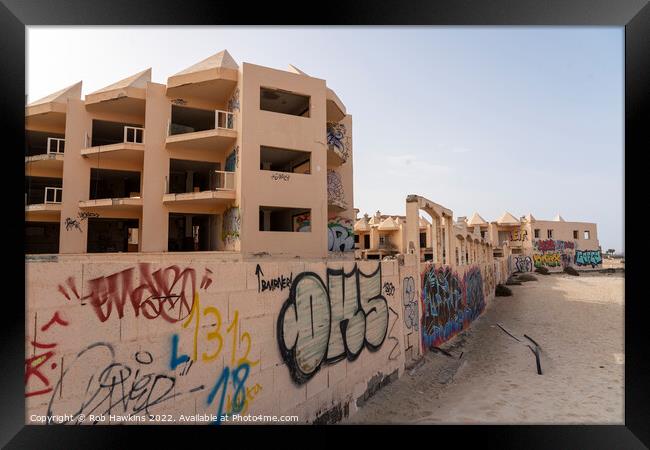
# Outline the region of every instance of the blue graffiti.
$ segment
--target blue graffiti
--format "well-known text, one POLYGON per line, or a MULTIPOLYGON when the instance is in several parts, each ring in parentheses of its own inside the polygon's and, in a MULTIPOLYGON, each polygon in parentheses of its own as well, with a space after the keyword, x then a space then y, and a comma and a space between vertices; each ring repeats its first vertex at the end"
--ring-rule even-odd
POLYGON ((234 391, 233 399, 231 409, 224 414, 224 405, 228 383, 231 372, 229 367, 224 367, 217 381, 207 397, 207 405, 211 405, 217 393, 221 390, 217 411, 216 418, 213 423, 215 425, 220 425, 225 418, 231 415, 237 414, 242 411, 246 403, 246 390, 245 383, 248 377, 250 371, 250 367, 248 363, 242 363, 237 368, 232 371, 232 383, 234 391), (240 376, 240 371, 244 371, 244 374, 240 376))
POLYGON ((594 268, 602 263, 602 255, 600 251, 596 250, 586 250, 584 251, 580 250, 576 250, 575 255, 575 261, 576 265, 581 266, 585 266, 590 265, 594 268))
POLYGON ((178 344, 179 338, 178 334, 173 334, 172 336, 171 349, 172 347, 171 354, 170 365, 170 369, 173 370, 180 365, 189 361, 189 356, 185 354, 178 356, 178 344))

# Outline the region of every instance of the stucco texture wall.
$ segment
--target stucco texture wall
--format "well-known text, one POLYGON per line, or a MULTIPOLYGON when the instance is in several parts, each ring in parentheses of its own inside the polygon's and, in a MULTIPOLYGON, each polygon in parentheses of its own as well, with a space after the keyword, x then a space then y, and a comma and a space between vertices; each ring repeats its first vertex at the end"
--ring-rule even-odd
MULTIPOLYGON (((55 261, 27 261, 26 372, 25 378, 26 424, 38 423, 36 416, 68 414, 65 423, 110 423, 130 423, 123 416, 149 416, 148 423, 178 423, 182 414, 191 423, 233 423, 212 420, 226 414, 297 415, 302 423, 330 423, 354 413, 360 404, 384 384, 398 378, 405 368, 420 356, 433 329, 432 306, 443 311, 436 294, 447 300, 441 288, 426 282, 433 266, 424 266, 420 275, 413 255, 406 255, 405 261, 337 261, 317 262, 262 259, 258 262, 220 261, 192 254, 175 256, 58 257, 55 261)), ((494 265, 453 270, 461 282, 461 302, 469 305, 472 313, 464 316, 467 327, 478 315, 494 291, 494 284, 507 268, 494 265)), ((449 268, 434 267, 443 273, 449 268)))

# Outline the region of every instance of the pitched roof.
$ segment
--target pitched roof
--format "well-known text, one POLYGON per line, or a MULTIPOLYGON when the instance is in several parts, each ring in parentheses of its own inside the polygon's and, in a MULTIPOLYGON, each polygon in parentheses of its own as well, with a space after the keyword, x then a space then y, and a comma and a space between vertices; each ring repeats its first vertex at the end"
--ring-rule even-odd
POLYGON ((421 217, 419 219, 419 227, 422 228, 426 228, 431 224, 425 218, 421 217))
POLYGON ((130 88, 141 88, 141 89, 146 87, 146 83, 151 81, 151 68, 142 71, 121 80, 91 93, 90 95, 107 92, 115 90, 130 88))
POLYGON ((238 70, 239 66, 226 49, 221 51, 177 73, 173 75, 173 76, 190 74, 207 70, 223 68, 238 70))
POLYGON ((565 222, 565 219, 558 213, 553 219, 553 221, 565 222))
POLYGON ((379 225, 378 229, 384 231, 390 231, 399 230, 399 226, 398 225, 394 219, 390 217, 389 217, 385 219, 379 224, 379 225))
POLYGON ((55 92, 47 96, 37 100, 27 105, 28 106, 35 106, 47 103, 65 103, 69 97, 70 98, 81 99, 81 93, 82 81, 79 82, 55 92))
POLYGON ((529 222, 535 222, 536 220, 533 215, 529 213, 524 218, 529 222))
POLYGON ((520 221, 517 219, 510 213, 506 211, 497 221, 498 224, 503 225, 513 225, 520 224, 520 221))
POLYGON ((474 212, 474 213, 471 217, 467 223, 471 226, 478 225, 487 225, 487 222, 480 216, 478 212, 474 212))
POLYGON ((354 224, 354 231, 368 231, 370 230, 370 226, 368 222, 368 220, 366 216, 365 216, 360 219, 354 224))
POLYGON ((289 64, 288 71, 300 75, 309 76, 309 75, 296 67, 296 66, 289 64))

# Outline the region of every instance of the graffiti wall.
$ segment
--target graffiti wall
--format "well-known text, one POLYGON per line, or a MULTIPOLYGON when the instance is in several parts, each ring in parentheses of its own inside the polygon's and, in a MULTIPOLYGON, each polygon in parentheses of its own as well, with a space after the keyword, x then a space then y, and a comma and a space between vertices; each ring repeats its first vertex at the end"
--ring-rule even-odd
POLYGON ((335 217, 328 221, 328 251, 335 251, 348 252, 354 250, 354 236, 352 220, 340 217, 335 217))
MULTIPOLYGON (((575 267, 579 269, 593 269, 601 267, 602 263, 602 256, 600 250, 577 250, 574 241, 567 241, 547 239, 548 240, 535 240, 533 243, 533 252, 532 256, 523 256, 519 258, 532 258, 534 268, 545 267, 551 271, 560 271, 569 266, 575 267)), ((515 268, 518 266, 518 260, 512 260, 515 268)))
POLYGON ((500 263, 494 262, 489 264, 462 266, 453 269, 448 266, 427 264, 421 276, 421 336, 423 349, 429 349, 433 346, 438 346, 470 326, 473 321, 477 319, 484 310, 488 299, 493 297, 496 284, 502 282, 501 269, 500 263))
POLYGON ((349 415, 355 411, 358 400, 403 372, 405 361, 405 336, 419 329, 416 284, 404 274, 415 274, 415 266, 399 266, 397 261, 261 262, 221 262, 195 255, 147 256, 147 262, 140 262, 139 256, 117 256, 109 263, 97 258, 60 255, 57 262, 27 262, 27 331, 25 363, 26 423, 42 423, 47 416, 68 424, 111 424, 140 422, 168 424, 227 424, 227 415, 298 415, 300 422, 321 421, 343 407, 349 415))
POLYGON ((602 265, 602 255, 600 250, 576 250, 575 255, 575 264, 580 267, 590 266, 592 268, 602 265))

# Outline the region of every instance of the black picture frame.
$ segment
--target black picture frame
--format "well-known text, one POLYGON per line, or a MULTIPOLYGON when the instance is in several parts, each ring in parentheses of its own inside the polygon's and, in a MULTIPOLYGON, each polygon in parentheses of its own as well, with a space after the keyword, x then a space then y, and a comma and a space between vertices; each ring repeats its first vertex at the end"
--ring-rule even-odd
MULTIPOLYGON (((251 7, 243 2, 184 0, 149 1, 121 0, 100 1, 80 0, 2 0, 0 7, 0 49, 3 65, 0 71, 0 79, 4 156, 13 176, 23 177, 20 147, 24 146, 25 27, 32 25, 257 25, 275 22, 284 25, 421 25, 614 26, 625 27, 625 188, 625 211, 634 205, 643 209, 646 202, 634 202, 634 191, 645 192, 643 186, 636 186, 645 167, 640 156, 646 148, 650 95, 650 7, 647 0, 574 0, 496 0, 474 1, 460 0, 407 2, 394 0, 381 2, 361 0, 339 5, 302 4, 281 8, 277 5, 251 7)), ((5 199, 16 213, 16 220, 5 221, 5 272, 7 276, 4 317, 2 331, 3 381, 0 385, 3 419, 0 423, 0 444, 8 448, 120 448, 130 446, 134 434, 144 434, 150 447, 153 440, 182 445, 204 439, 211 445, 222 445, 226 435, 243 443, 255 432, 283 433, 271 442, 296 445, 300 442, 294 433, 315 431, 323 442, 342 444, 339 433, 360 437, 394 435, 402 445, 413 445, 411 439, 421 437, 432 446, 449 439, 453 446, 475 438, 480 445, 502 448, 643 448, 650 445, 650 398, 648 387, 650 361, 645 320, 648 316, 640 278, 641 262, 637 255, 644 251, 637 245, 629 245, 626 253, 625 304, 625 426, 487 426, 459 428, 449 426, 419 427, 396 430, 386 426, 330 427, 325 433, 317 428, 249 426, 245 430, 235 426, 220 427, 216 436, 214 427, 189 427, 181 433, 178 426, 78 427, 25 426, 24 385, 25 288, 20 278, 25 276, 23 260, 24 208, 19 195, 6 195, 5 199)), ((626 232, 638 223, 625 221, 626 232)))

